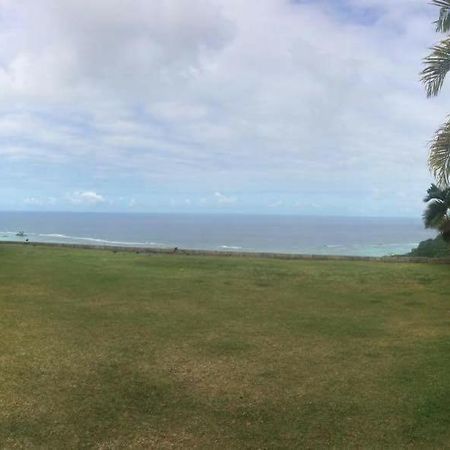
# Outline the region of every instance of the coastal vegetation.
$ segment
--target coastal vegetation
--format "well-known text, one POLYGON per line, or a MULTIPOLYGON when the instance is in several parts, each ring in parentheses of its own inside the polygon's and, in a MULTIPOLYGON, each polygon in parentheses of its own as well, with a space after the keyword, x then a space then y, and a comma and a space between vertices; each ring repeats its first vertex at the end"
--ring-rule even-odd
POLYGON ((424 221, 426 228, 431 228, 439 230, 443 241, 450 242, 450 220, 449 216, 450 202, 450 188, 441 189, 433 183, 429 189, 428 189, 427 194, 424 200, 428 205, 424 213, 424 221))
MULTIPOLYGON (((450 220, 448 214, 450 206, 450 191, 449 187, 450 173, 450 119, 438 129, 430 145, 429 166, 438 183, 431 185, 424 200, 428 205, 424 214, 424 223, 427 228, 433 228, 439 231, 441 237, 434 241, 430 240, 421 243, 418 249, 412 253, 424 256, 441 256, 442 250, 445 254, 445 242, 450 242, 450 220)), ((450 29, 450 0, 432 0, 432 4, 440 8, 439 16, 435 23, 437 32, 448 35, 432 48, 431 54, 424 59, 425 67, 422 73, 422 80, 425 85, 428 97, 437 96, 441 90, 450 68, 450 36, 448 36, 450 29)))
POLYGON ((413 249, 407 256, 416 257, 439 258, 450 258, 450 247, 440 234, 436 238, 423 241, 419 244, 417 248, 413 249))
POLYGON ((0 273, 0 442, 4 448, 444 448, 450 443, 450 358, 449 278, 448 266, 428 264, 273 260, 252 258, 156 255, 1 244, 2 269, 0 273))
MULTIPOLYGON (((439 16, 435 23, 437 32, 446 34, 448 35, 432 48, 430 55, 425 58, 425 67, 422 73, 422 80, 425 85, 428 97, 437 96, 441 90, 447 75, 450 70, 450 36, 448 36, 450 29, 450 0, 432 0, 432 3, 440 8, 439 16)), ((439 185, 444 186, 449 185, 450 173, 450 120, 449 120, 439 128, 435 135, 430 147, 429 165, 439 185)))

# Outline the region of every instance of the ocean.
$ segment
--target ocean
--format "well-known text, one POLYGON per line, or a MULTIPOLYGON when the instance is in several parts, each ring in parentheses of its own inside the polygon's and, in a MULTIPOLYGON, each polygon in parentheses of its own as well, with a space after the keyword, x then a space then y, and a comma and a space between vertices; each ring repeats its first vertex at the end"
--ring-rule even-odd
POLYGON ((422 240, 433 237, 435 233, 424 229, 421 219, 401 218, 321 217, 224 214, 151 214, 39 212, 0 212, 0 240, 61 243, 103 245, 136 246, 154 248, 170 248, 249 252, 271 252, 338 255, 379 256, 407 253, 422 240), (26 236, 15 236, 21 230, 26 236))

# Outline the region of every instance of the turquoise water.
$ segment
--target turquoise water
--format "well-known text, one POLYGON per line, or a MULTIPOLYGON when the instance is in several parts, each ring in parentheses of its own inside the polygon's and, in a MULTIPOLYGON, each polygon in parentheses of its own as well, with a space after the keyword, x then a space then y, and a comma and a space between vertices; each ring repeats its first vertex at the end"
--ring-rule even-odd
POLYGON ((368 218, 250 215, 150 214, 60 213, 0 212, 0 240, 10 240, 38 242, 72 243, 79 244, 137 246, 155 248, 178 248, 233 251, 250 251, 342 255, 379 256, 407 253, 422 240, 433 237, 434 233, 424 229, 420 219, 400 218, 368 218), (17 231, 25 231, 26 237, 16 237, 17 231))

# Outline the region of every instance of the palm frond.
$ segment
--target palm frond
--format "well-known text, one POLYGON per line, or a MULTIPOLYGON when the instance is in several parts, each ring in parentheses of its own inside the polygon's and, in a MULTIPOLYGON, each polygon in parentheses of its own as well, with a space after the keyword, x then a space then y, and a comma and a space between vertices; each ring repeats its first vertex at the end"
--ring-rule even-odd
POLYGON ((440 7, 440 14, 438 20, 434 22, 436 26, 436 32, 448 32, 450 29, 450 0, 433 0, 431 3, 436 6, 440 7))
POLYGON ((436 184, 433 183, 427 191, 427 194, 424 199, 424 202, 428 202, 432 200, 437 200, 446 201, 447 195, 447 189, 443 189, 439 188, 436 184))
POLYGON ((450 121, 448 121, 438 129, 430 145, 429 166, 439 185, 445 187, 449 186, 450 176, 450 121))
POLYGON ((424 60, 425 68, 421 74, 421 80, 425 85, 428 97, 435 96, 438 94, 442 87, 446 76, 450 69, 450 38, 448 38, 431 48, 431 53, 424 60))
POLYGON ((448 206, 444 202, 437 200, 429 203, 423 215, 424 224, 426 228, 440 229, 441 227, 447 219, 448 206))

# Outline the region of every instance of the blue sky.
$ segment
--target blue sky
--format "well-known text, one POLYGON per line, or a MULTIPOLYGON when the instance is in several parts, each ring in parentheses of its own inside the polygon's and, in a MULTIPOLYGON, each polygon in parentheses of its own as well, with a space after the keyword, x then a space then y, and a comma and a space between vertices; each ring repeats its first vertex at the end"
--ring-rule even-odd
POLYGON ((226 212, 287 214, 420 216, 423 206, 421 199, 431 180, 426 164, 428 140, 447 114, 448 94, 427 101, 418 76, 426 49, 438 38, 431 23, 437 11, 423 0, 195 0, 129 0, 126 10, 121 0, 0 0, 0 210, 49 210, 155 212, 226 212))

